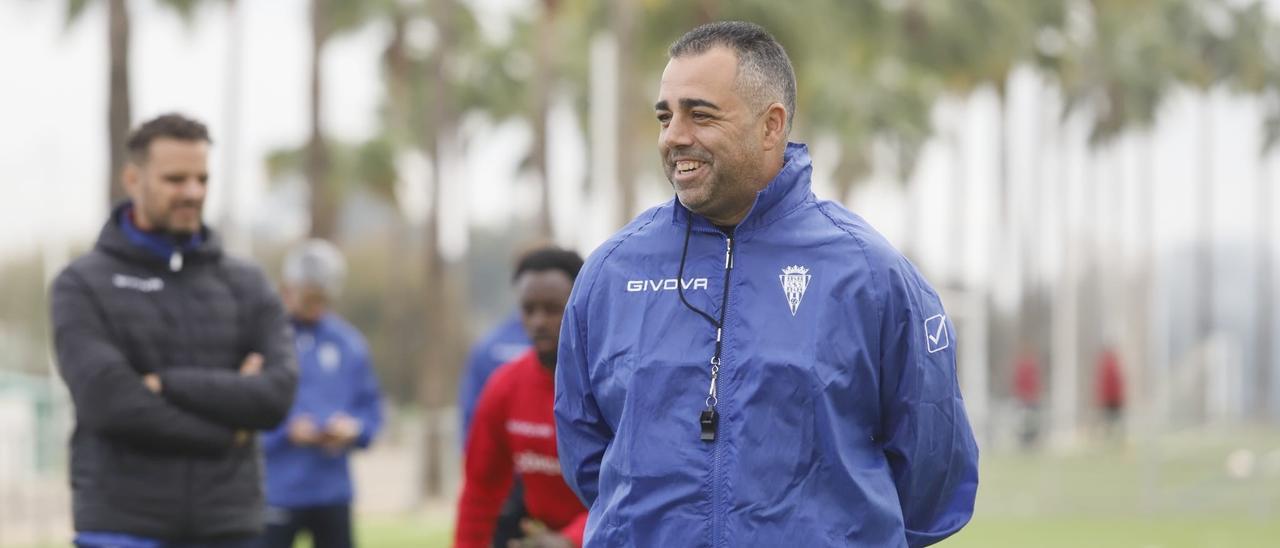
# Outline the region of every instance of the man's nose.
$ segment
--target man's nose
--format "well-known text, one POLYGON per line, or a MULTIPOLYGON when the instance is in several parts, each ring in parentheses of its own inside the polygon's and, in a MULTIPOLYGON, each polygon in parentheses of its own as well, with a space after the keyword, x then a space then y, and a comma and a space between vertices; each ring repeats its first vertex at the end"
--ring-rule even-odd
POLYGON ((533 313, 531 320, 531 324, 536 328, 541 328, 546 326, 548 322, 549 316, 545 311, 537 311, 533 313))
POLYGON ((206 186, 199 178, 193 177, 186 178, 181 186, 181 192, 184 198, 189 199, 198 199, 203 198, 207 190, 206 186))
POLYGON ((674 148, 692 145, 692 127, 686 117, 678 114, 673 114, 667 125, 660 134, 660 142, 667 148, 674 148))

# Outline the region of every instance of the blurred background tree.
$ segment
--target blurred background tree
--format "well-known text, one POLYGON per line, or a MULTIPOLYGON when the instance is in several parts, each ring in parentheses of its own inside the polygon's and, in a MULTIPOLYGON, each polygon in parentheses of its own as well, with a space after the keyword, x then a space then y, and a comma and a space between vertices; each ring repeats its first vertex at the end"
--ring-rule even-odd
MULTIPOLYGON (((830 198, 849 203, 868 182, 888 180, 909 197, 927 180, 918 172, 929 152, 942 157, 949 247, 930 263, 921 229, 923 201, 907 199, 897 244, 922 264, 946 264, 929 277, 978 312, 981 384, 999 395, 1017 348, 1029 344, 1046 354, 1056 428, 1074 432, 1086 418, 1087 363, 1102 345, 1119 344, 1143 406, 1174 390, 1180 375, 1207 375, 1206 341, 1231 328, 1221 316, 1226 261, 1236 255, 1214 241, 1223 182, 1212 160, 1228 143, 1211 127, 1216 105, 1227 97, 1254 102, 1260 111, 1255 239, 1250 243, 1257 297, 1247 382, 1249 415, 1260 422, 1277 420, 1274 332, 1274 196, 1267 155, 1280 137, 1280 33, 1261 0, 808 0, 792 6, 758 0, 534 0, 512 7, 505 33, 486 32, 480 2, 457 0, 309 0, 307 131, 299 140, 260 159, 274 190, 299 185, 306 197, 306 234, 338 241, 352 258, 352 286, 341 306, 369 336, 380 373, 397 403, 422 413, 423 491, 439 495, 446 487, 448 413, 466 347, 482 329, 511 309, 504 289, 513 254, 530 240, 579 246, 595 208, 615 230, 667 191, 655 166, 652 102, 670 43, 697 24, 720 19, 754 20, 774 33, 791 53, 800 87, 793 139, 822 149, 815 162, 829 168, 830 198), (1156 130, 1172 102, 1188 95, 1199 110, 1193 250, 1160 254, 1157 200, 1137 200, 1133 208, 1137 255, 1126 259, 1120 242, 1125 195, 1154 196, 1161 192, 1156 130), (332 133, 327 126, 325 52, 338 39, 366 32, 379 39, 380 98, 375 130, 358 139, 332 133), (485 196, 493 202, 530 201, 532 216, 499 229, 472 226, 460 164, 491 134, 477 129, 513 124, 527 137, 510 195, 485 196), (553 169, 557 117, 565 114, 585 143, 582 186, 558 186, 553 169), (1187 341, 1161 342, 1152 334, 1183 315, 1152 316, 1158 306, 1187 308, 1194 327, 1187 341), (1019 100, 1033 104, 1033 142, 1015 142, 1019 100), (974 119, 990 127, 992 157, 973 157, 974 119), (1185 298, 1169 296, 1176 284, 1160 281, 1172 262, 1191 279, 1185 298), (1135 189, 1121 187, 1127 150, 1136 150, 1135 189), (966 116, 963 106, 989 100, 995 106, 988 117, 966 116), (1061 267, 1050 272, 1038 247, 1050 239, 1061 267), (975 163, 994 165, 989 181, 975 174, 975 163), (578 198, 579 211, 557 211, 555 204, 578 198)), ((129 1, 106 0, 110 198, 117 201, 124 135, 136 120, 129 99, 129 1)), ((16 294, 0 310, 4 330, 46 343, 45 316, 16 294)), ((155 1, 196 27, 201 9, 223 2, 155 1)), ((40 285, 28 258, 3 269, 27 288, 40 285)), ((93 1, 67 0, 66 25, 82 19, 93 1)), ((270 263, 284 242, 256 243, 253 252, 270 263)))

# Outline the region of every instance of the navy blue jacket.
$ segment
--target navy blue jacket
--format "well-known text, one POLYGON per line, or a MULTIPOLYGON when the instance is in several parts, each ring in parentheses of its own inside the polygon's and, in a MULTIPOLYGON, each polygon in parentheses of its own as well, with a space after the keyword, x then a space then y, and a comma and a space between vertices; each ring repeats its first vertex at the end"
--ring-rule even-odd
POLYGON ((585 546, 803 546, 918 547, 936 542, 959 530, 971 517, 977 485, 977 449, 957 385, 955 332, 936 293, 909 262, 862 219, 833 202, 818 201, 810 191, 811 162, 804 145, 789 144, 785 165, 730 236, 673 200, 641 215, 592 254, 577 280, 562 325, 555 404, 559 455, 566 480, 590 509, 585 546), (707 407, 711 362, 719 318, 724 317, 718 388, 718 427, 714 441, 700 441, 700 414, 707 407), (683 279, 677 279, 686 232, 690 230, 683 279), (691 305, 707 313, 708 320, 681 303, 680 290, 691 305))
POLYGON ((285 312, 267 277, 257 265, 223 254, 219 236, 205 227, 202 236, 178 246, 161 236, 141 232, 129 222, 129 202, 115 207, 93 250, 75 260, 54 279, 50 297, 51 317, 59 370, 75 406, 75 428, 71 435, 69 469, 75 531, 82 533, 110 533, 145 539, 186 541, 258 535, 262 528, 261 472, 257 445, 236 443, 236 432, 276 428, 290 407, 297 379, 291 335, 285 312), (251 351, 264 356, 264 368, 259 375, 243 376, 237 370, 251 351), (153 373, 161 377, 162 391, 155 395, 144 386, 142 376, 153 373))

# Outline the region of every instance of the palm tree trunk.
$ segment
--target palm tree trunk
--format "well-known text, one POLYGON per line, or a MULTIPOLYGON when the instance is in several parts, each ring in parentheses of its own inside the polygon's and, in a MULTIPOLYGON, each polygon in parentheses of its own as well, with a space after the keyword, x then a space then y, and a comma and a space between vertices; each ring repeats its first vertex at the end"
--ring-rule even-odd
POLYGON ((1212 136, 1212 100, 1211 91, 1206 89, 1203 97, 1200 115, 1201 150, 1200 176, 1196 184, 1196 189, 1199 195, 1197 201, 1199 211, 1199 259, 1196 265, 1197 328, 1195 332, 1197 342, 1204 343, 1212 336, 1215 326, 1213 305, 1214 301, 1214 223, 1213 178, 1214 142, 1212 136))
POLYGON ((1257 240, 1257 318, 1255 383, 1255 418, 1265 422, 1272 417, 1273 348, 1272 335, 1275 331, 1273 303, 1274 294, 1273 275, 1273 253, 1272 246, 1274 230, 1272 223, 1273 183, 1269 169, 1270 164, 1264 155, 1260 161, 1257 202, 1258 235, 1257 240))
MULTIPOLYGON (((414 343, 422 337, 418 325, 411 319, 413 306, 417 296, 416 287, 412 280, 418 274, 416 269, 404 268, 406 263, 418 264, 418 251, 412 241, 412 231, 416 229, 400 207, 395 225, 391 251, 388 255, 389 286, 384 293, 384 310, 392 325, 392 329, 396 339, 390 355, 396 382, 403 386, 415 386, 409 381, 416 380, 419 355, 414 349, 423 347, 414 343)), ((401 145, 407 142, 411 133, 409 100, 411 68, 406 48, 406 36, 409 20, 403 5, 395 4, 391 16, 392 35, 384 51, 382 60, 387 74, 388 114, 386 123, 398 157, 401 145)), ((400 397, 411 395, 398 390, 400 397)))
MULTIPOLYGON (((1064 169, 1059 170, 1059 180, 1057 185, 1061 194, 1060 223, 1060 232, 1062 259, 1062 276, 1058 282, 1059 287, 1054 293, 1051 374, 1050 384, 1051 396, 1051 419, 1055 443, 1071 446, 1075 442, 1079 393, 1079 298, 1079 240, 1073 229, 1072 222, 1076 207, 1071 191, 1072 184, 1065 167, 1073 158, 1067 156, 1064 160, 1064 169)), ((1087 153, 1080 160, 1089 162, 1087 153)))
MULTIPOLYGON (((1155 229, 1155 200, 1151 198, 1154 194, 1156 165, 1154 135, 1155 130, 1151 128, 1139 143, 1140 149, 1137 201, 1138 209, 1138 267, 1129 286, 1138 285, 1131 294, 1137 296, 1132 306, 1134 333, 1134 348, 1131 372, 1133 383, 1136 409, 1154 410, 1158 390, 1154 388, 1167 380, 1158 375, 1152 366, 1153 315, 1151 311, 1156 294, 1157 259, 1155 229)), ((1145 427, 1154 429, 1158 425, 1149 422, 1145 427)), ((1151 418, 1160 419, 1155 413, 1151 413, 1151 418)))
POLYGON ((614 178, 617 184, 617 202, 619 227, 625 225, 635 213, 635 178, 634 133, 636 129, 632 123, 633 117, 626 114, 635 111, 631 107, 636 104, 633 73, 635 38, 635 8, 630 0, 615 0, 613 4, 612 23, 617 46, 617 84, 616 145, 615 159, 616 173, 614 178))
POLYGON ((426 151, 432 158, 434 174, 430 190, 430 213, 424 230, 425 290, 426 319, 424 333, 429 345, 418 384, 418 401, 425 409, 423 438, 425 443, 423 488, 429 496, 441 496, 444 492, 444 442, 439 411, 445 405, 444 388, 455 385, 457 365, 463 360, 466 321, 466 309, 462 301, 465 294, 465 272, 459 272, 461 266, 450 264, 443 255, 440 241, 442 212, 444 208, 442 186, 457 183, 449 179, 445 164, 452 160, 452 139, 456 138, 458 120, 454 105, 453 83, 442 70, 456 47, 456 0, 436 0, 434 18, 439 34, 439 42, 428 63, 428 74, 440 75, 432 79, 433 106, 426 110, 426 151))
POLYGON ((963 119, 963 102, 957 106, 952 126, 947 133, 952 154, 950 201, 952 205, 949 215, 952 226, 950 232, 956 244, 947 248, 950 258, 951 283, 958 287, 968 287, 967 272, 968 259, 971 247, 968 217, 968 200, 970 195, 968 191, 967 163, 965 158, 963 130, 965 126, 963 119))
POLYGON ((131 121, 131 110, 129 76, 129 64, 130 20, 125 0, 109 0, 108 5, 109 32, 108 32, 110 64, 108 98, 108 134, 110 167, 107 179, 109 207, 126 197, 118 180, 126 160, 126 143, 131 121))
POLYGON ((226 248, 238 253, 249 254, 251 241, 241 229, 237 216, 237 207, 239 179, 237 175, 239 160, 237 153, 240 139, 241 88, 243 68, 242 57, 242 23, 238 0, 226 0, 228 23, 227 74, 225 81, 225 126, 222 131, 222 152, 223 162, 221 170, 220 187, 224 189, 224 208, 219 222, 226 248))
POLYGON ((993 336, 988 338, 992 345, 988 352, 993 364, 1011 363, 1015 344, 1023 335, 1021 308, 1015 304, 1013 309, 1018 316, 1009 325, 1008 332, 1000 329, 1000 315, 994 312, 993 305, 1000 290, 998 285, 1010 285, 1005 291, 1016 291, 1016 303, 1020 300, 1022 291, 1016 245, 1012 229, 1011 200, 1012 184, 1010 178, 1011 102, 1009 97, 1008 76, 996 84, 998 106, 996 119, 997 129, 997 185, 996 189, 997 209, 994 222, 989 233, 988 279, 998 286, 990 286, 986 290, 986 305, 993 310, 987 314, 988 332, 993 336))
POLYGON ((696 7, 698 24, 710 23, 719 19, 720 9, 719 0, 698 0, 696 7))
POLYGON ((410 87, 412 67, 407 50, 407 37, 409 18, 403 7, 397 3, 391 16, 392 35, 384 51, 383 62, 388 75, 387 91, 390 111, 388 123, 391 129, 393 138, 398 144, 407 141, 412 133, 410 129, 410 87))
POLYGON ((555 49, 555 20, 558 0, 543 0, 541 13, 538 19, 537 45, 535 58, 536 72, 533 89, 534 106, 533 111, 533 138, 531 159, 540 180, 540 189, 538 223, 537 229, 542 237, 549 239, 554 237, 551 209, 551 189, 552 183, 549 172, 547 155, 548 149, 548 114, 551 107, 551 88, 555 81, 556 77, 552 56, 555 49))
POLYGON ((328 180, 329 156, 323 133, 322 77, 323 47, 329 36, 329 23, 324 7, 324 0, 312 0, 311 6, 312 38, 311 47, 312 59, 310 74, 310 136, 307 144, 305 169, 310 191, 310 204, 311 223, 309 233, 311 237, 331 239, 335 231, 337 207, 331 186, 328 180))

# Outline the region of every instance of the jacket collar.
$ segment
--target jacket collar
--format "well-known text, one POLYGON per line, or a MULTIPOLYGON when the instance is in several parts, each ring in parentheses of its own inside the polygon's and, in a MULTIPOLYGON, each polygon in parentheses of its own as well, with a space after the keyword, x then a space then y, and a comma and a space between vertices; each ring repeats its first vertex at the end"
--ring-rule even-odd
MULTIPOLYGON (((784 155, 784 164, 780 171, 766 187, 758 193, 752 206, 743 220, 735 229, 735 234, 746 234, 768 225, 785 216, 807 201, 812 198, 811 185, 812 164, 806 144, 789 142, 784 155)), ((673 198, 673 214, 672 223, 684 226, 686 219, 692 218, 694 229, 706 231, 717 231, 714 225, 700 215, 692 214, 677 198, 673 198)))
POLYGON ((217 235, 207 227, 202 226, 201 234, 184 243, 180 244, 159 235, 143 232, 133 225, 127 217, 133 206, 129 200, 117 205, 100 232, 96 246, 105 252, 128 261, 166 270, 170 270, 170 256, 176 251, 183 256, 182 262, 187 265, 202 262, 214 261, 221 256, 221 243, 217 235))

